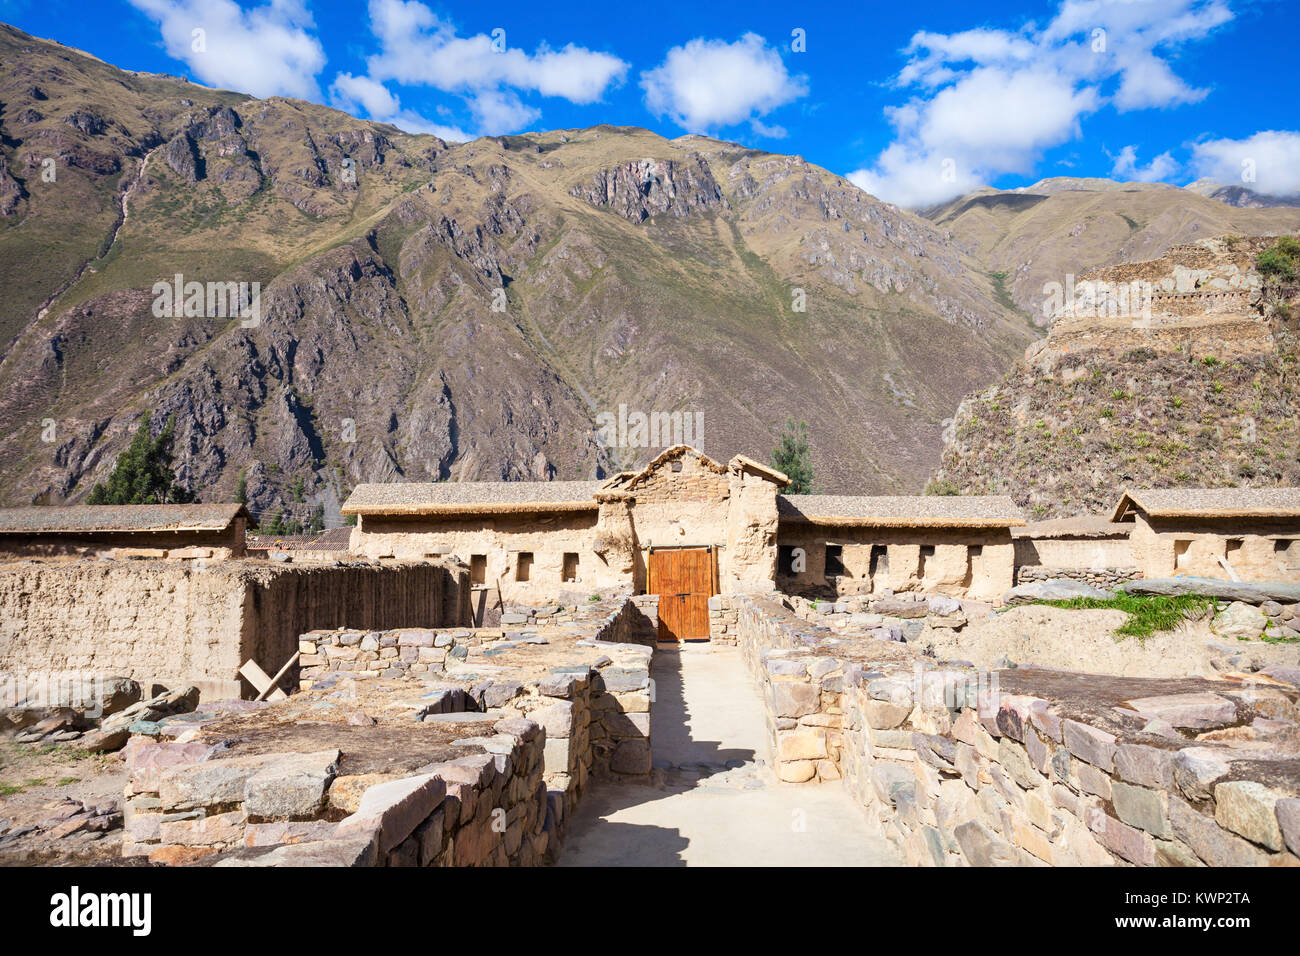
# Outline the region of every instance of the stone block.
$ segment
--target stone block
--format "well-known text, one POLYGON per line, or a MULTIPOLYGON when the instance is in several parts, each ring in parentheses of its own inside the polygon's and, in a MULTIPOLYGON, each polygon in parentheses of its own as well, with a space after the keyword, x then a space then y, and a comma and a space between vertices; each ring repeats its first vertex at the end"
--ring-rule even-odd
POLYGON ((340 753, 337 749, 306 754, 292 754, 267 764, 245 782, 243 803, 245 812, 252 818, 262 820, 298 820, 315 818, 325 806, 327 791, 336 774, 340 753))
POLYGON ((1161 839, 1168 839, 1173 836, 1167 813, 1168 795, 1163 792, 1116 781, 1112 787, 1112 801, 1117 815, 1122 822, 1146 831, 1161 839))
POLYGON ((637 775, 649 773, 651 765, 650 743, 645 739, 629 737, 618 741, 610 758, 610 768, 616 773, 637 775))
POLYGON ((1276 813, 1284 841, 1291 852, 1300 857, 1300 798, 1286 798, 1278 800, 1276 807, 1276 813))
POLYGON ((1217 694, 1207 692, 1157 696, 1133 699, 1124 702, 1123 706, 1133 710, 1148 720, 1156 719, 1165 721, 1175 728, 1201 729, 1227 725, 1235 722, 1237 715, 1236 705, 1230 700, 1217 694))
POLYGON ((801 731, 777 733, 777 761, 792 761, 825 759, 828 755, 825 735, 801 731))
POLYGON ((357 811, 339 823, 336 834, 339 839, 374 836, 377 840, 378 854, 385 855, 410 835, 418 825, 431 815, 445 797, 447 788, 444 780, 438 774, 426 774, 399 779, 373 786, 364 793, 357 811))
POLYGON ((1108 773, 1112 772, 1115 752, 1117 745, 1115 736, 1090 725, 1067 719, 1063 724, 1063 741, 1066 747, 1074 756, 1091 764, 1108 773))
POLYGON ((1253 866, 1264 865, 1267 861, 1266 854, 1244 839, 1224 830, 1212 817, 1197 810, 1185 801, 1174 795, 1169 795, 1169 818, 1175 837, 1193 850, 1197 856, 1211 866, 1253 866))
POLYGON ((1142 786, 1169 791, 1174 789, 1174 762, 1177 752, 1138 744, 1119 744, 1115 756, 1115 772, 1125 781, 1142 786))
POLYGON ((1281 851, 1285 846, 1275 807, 1282 794, 1256 781, 1234 781, 1217 784, 1214 789, 1215 820, 1220 826, 1270 850, 1281 851))
POLYGON ((1089 830, 1093 832, 1100 843, 1112 852, 1131 863, 1143 866, 1150 866, 1155 864, 1155 850, 1152 838, 1147 834, 1112 817, 1099 808, 1091 807, 1085 810, 1085 821, 1089 830))
POLYGON ((807 683, 787 681, 778 681, 771 684, 771 693, 773 710, 776 716, 794 718, 817 712, 820 706, 820 688, 816 685, 807 683))
POLYGON ((1196 800, 1208 799, 1212 795, 1214 782, 1228 773, 1230 769, 1229 755, 1223 750, 1207 747, 1190 747, 1179 750, 1173 761, 1173 774, 1176 785, 1188 798, 1196 800))

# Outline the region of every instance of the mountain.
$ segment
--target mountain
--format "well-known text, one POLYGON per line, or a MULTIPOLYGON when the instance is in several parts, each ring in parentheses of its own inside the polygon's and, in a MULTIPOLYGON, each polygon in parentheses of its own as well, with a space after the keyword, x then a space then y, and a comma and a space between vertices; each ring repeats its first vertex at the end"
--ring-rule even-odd
POLYGON ((1300 207, 1257 208, 1247 204, 1230 204, 1190 189, 1162 184, 1124 183, 1104 179, 1050 178, 1016 190, 981 189, 926 211, 922 215, 946 231, 998 281, 1007 299, 1037 326, 1045 326, 1044 306, 1048 283, 1064 284, 1068 275, 1078 276, 1099 267, 1156 258, 1175 245, 1219 235, 1275 235, 1300 229, 1300 207))
POLYGON ((1072 296, 1063 292, 1048 337, 1035 343, 1001 381, 964 399, 947 433, 942 463, 928 486, 933 494, 1007 493, 1036 518, 1108 512, 1124 487, 1300 486, 1300 382, 1297 378, 1300 285, 1292 256, 1290 280, 1258 272, 1255 259, 1277 240, 1230 236, 1177 245, 1155 260, 1095 269, 1081 278, 1072 296))
POLYGON ((1271 196, 1256 192, 1248 187, 1239 185, 1225 185, 1212 180, 1200 179, 1182 188, 1236 207, 1263 208, 1285 206, 1300 206, 1300 195, 1282 196, 1271 196))
POLYGON ((601 127, 488 138, 457 146, 299 101, 207 89, 178 78, 121 71, 86 54, 3 27, 0 31, 0 472, 3 503, 79 501, 102 478, 146 411, 155 430, 174 415, 179 476, 204 500, 231 499, 242 474, 254 512, 336 510, 340 497, 361 480, 590 479, 649 459, 655 449, 605 447, 597 422, 603 413, 697 413, 695 443, 714 456, 767 455, 788 415, 809 421, 819 488, 828 491, 915 491, 936 462, 942 423, 964 393, 992 381, 1035 335, 964 247, 924 219, 876 200, 839 177, 805 161, 691 135, 669 141, 642 129, 601 127), (224 316, 158 317, 154 306, 178 274, 184 283, 260 283, 258 322, 224 316))

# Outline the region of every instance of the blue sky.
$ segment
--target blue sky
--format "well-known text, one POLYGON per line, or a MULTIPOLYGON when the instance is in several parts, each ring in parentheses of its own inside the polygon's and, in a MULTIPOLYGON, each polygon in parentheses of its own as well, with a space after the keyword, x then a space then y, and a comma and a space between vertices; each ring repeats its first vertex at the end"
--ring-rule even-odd
POLYGON ((1058 174, 1187 183, 1202 176, 1276 195, 1300 194, 1300 123, 1293 98, 1300 5, 1286 0, 1062 0, 975 4, 964 2, 745 3, 728 10, 712 4, 448 3, 407 0, 0 0, 0 18, 28 32, 78 47, 122 68, 173 73, 210 85, 269 95, 299 96, 445 138, 612 123, 647 127, 669 137, 697 131, 777 152, 797 153, 901 205, 925 205, 985 184, 1008 188, 1058 174))

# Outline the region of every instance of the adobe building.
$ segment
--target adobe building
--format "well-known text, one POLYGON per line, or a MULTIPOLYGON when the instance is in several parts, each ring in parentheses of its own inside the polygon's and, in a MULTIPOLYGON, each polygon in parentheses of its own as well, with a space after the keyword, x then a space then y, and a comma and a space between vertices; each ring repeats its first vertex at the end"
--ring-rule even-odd
POLYGON ((454 554, 470 566, 472 586, 485 593, 475 602, 535 604, 585 598, 620 586, 661 595, 660 615, 672 633, 688 638, 708 636, 708 597, 719 594, 827 589, 836 594, 912 590, 995 599, 1013 585, 1014 549, 1009 529, 1024 522, 1010 498, 783 496, 788 477, 741 455, 721 465, 690 446, 669 447, 641 471, 620 474, 604 481, 389 484, 359 484, 341 510, 358 518, 351 542, 352 552, 369 558, 407 560, 454 554))
POLYGON ((1186 575, 1236 578, 1249 581, 1300 582, 1300 488, 1226 488, 1222 489, 1141 489, 1125 491, 1112 514, 1112 521, 1132 524, 1129 545, 1133 563, 1146 578, 1186 575))
POLYGON ((60 507, 25 507, 0 509, 0 558, 15 558, 119 556, 139 558, 220 559, 244 556, 249 514, 242 504, 174 504, 170 505, 83 505, 60 507))

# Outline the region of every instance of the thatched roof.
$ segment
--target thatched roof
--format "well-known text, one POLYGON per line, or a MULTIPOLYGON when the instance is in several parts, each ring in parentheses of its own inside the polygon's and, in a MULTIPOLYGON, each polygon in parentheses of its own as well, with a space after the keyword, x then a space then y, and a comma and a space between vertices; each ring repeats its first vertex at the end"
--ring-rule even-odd
POLYGON ((358 485, 340 510, 346 515, 432 515, 559 512, 597 510, 598 506, 594 496, 604 485, 604 481, 506 482, 375 483, 358 485))
POLYGON ((1013 532, 1013 536, 1018 538, 1039 539, 1093 539, 1127 537, 1131 529, 1129 525, 1113 523, 1107 516, 1095 515, 1081 515, 1072 517, 1031 522, 1013 532))
POLYGON ((349 526, 326 530, 322 532, 297 535, 248 534, 246 546, 248 550, 305 551, 348 551, 352 530, 349 526))
POLYGON ((1022 514, 1011 498, 1004 496, 847 496, 825 495, 779 495, 778 508, 780 519, 835 526, 930 528, 1008 528, 1025 525, 1022 514))
POLYGON ((1248 518, 1300 517, 1300 488, 1181 488, 1177 489, 1129 489, 1123 493, 1112 515, 1112 521, 1132 521, 1139 510, 1153 517, 1248 518))
POLYGON ((221 531, 230 527, 236 517, 249 515, 242 504, 225 504, 109 505, 39 506, 0 509, 0 534, 94 533, 99 532, 174 532, 221 531))

